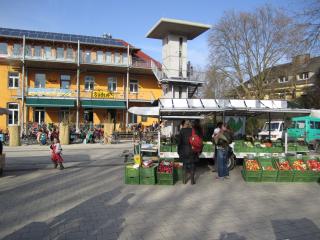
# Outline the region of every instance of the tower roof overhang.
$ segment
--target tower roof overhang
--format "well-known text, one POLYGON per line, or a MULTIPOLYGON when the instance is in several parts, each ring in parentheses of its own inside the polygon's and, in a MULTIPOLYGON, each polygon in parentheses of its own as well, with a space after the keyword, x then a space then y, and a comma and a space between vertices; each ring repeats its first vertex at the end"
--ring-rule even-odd
POLYGON ((151 29, 147 34, 146 37, 149 38, 162 39, 169 34, 175 34, 179 35, 186 36, 188 40, 192 40, 206 31, 211 28, 211 25, 181 20, 165 18, 161 18, 151 29))

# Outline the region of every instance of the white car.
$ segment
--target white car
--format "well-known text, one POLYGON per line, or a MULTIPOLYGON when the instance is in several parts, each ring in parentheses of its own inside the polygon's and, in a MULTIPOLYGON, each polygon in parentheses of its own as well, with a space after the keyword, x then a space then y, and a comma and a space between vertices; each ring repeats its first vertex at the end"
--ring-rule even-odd
MULTIPOLYGON (((283 139, 284 135, 284 121, 271 121, 270 128, 271 134, 271 141, 274 141, 283 139)), ((269 139, 269 122, 266 122, 264 125, 263 129, 258 134, 259 140, 269 139)))

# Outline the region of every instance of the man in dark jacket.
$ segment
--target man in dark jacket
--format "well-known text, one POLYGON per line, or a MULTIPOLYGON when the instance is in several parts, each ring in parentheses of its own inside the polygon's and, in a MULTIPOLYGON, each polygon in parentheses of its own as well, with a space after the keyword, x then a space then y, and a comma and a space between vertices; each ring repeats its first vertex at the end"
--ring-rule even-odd
POLYGON ((189 139, 192 135, 192 130, 191 125, 189 121, 185 121, 181 129, 177 139, 178 141, 178 152, 179 156, 183 163, 183 169, 184 167, 183 176, 183 182, 185 185, 187 180, 186 177, 186 173, 190 171, 191 180, 191 184, 195 184, 195 164, 196 158, 195 153, 194 153, 190 144, 189 139))

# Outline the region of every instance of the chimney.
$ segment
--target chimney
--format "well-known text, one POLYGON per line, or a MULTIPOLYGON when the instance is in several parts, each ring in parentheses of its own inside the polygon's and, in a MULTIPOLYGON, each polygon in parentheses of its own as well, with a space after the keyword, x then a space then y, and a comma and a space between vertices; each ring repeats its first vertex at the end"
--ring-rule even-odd
POLYGON ((300 55, 294 56, 292 60, 292 63, 295 65, 300 65, 307 64, 310 60, 310 54, 302 54, 300 55))

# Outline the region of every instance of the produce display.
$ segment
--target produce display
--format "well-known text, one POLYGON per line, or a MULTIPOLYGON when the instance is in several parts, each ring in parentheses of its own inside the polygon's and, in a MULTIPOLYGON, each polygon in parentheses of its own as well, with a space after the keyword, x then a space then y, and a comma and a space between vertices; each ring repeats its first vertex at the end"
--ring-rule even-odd
POLYGON ((246 169, 250 171, 255 171, 260 170, 260 167, 257 161, 258 160, 247 160, 246 163, 246 169))
POLYGON ((145 168, 149 168, 153 166, 153 161, 151 160, 144 160, 142 163, 142 167, 145 168))
POLYGON ((279 170, 282 170, 287 171, 291 170, 291 168, 289 162, 290 161, 284 160, 283 161, 279 161, 279 170))
POLYGON ((292 165, 292 166, 294 170, 303 171, 307 170, 307 167, 303 160, 295 160, 292 165))
POLYGON ((316 160, 307 160, 306 163, 307 161, 307 165, 310 170, 315 171, 320 171, 320 162, 319 162, 316 160))
POLYGON ((158 167, 158 172, 161 173, 167 173, 172 174, 173 172, 173 162, 163 161, 161 161, 158 167))
POLYGON ((263 165, 262 169, 266 171, 275 171, 276 169, 271 166, 268 166, 264 167, 263 165))

